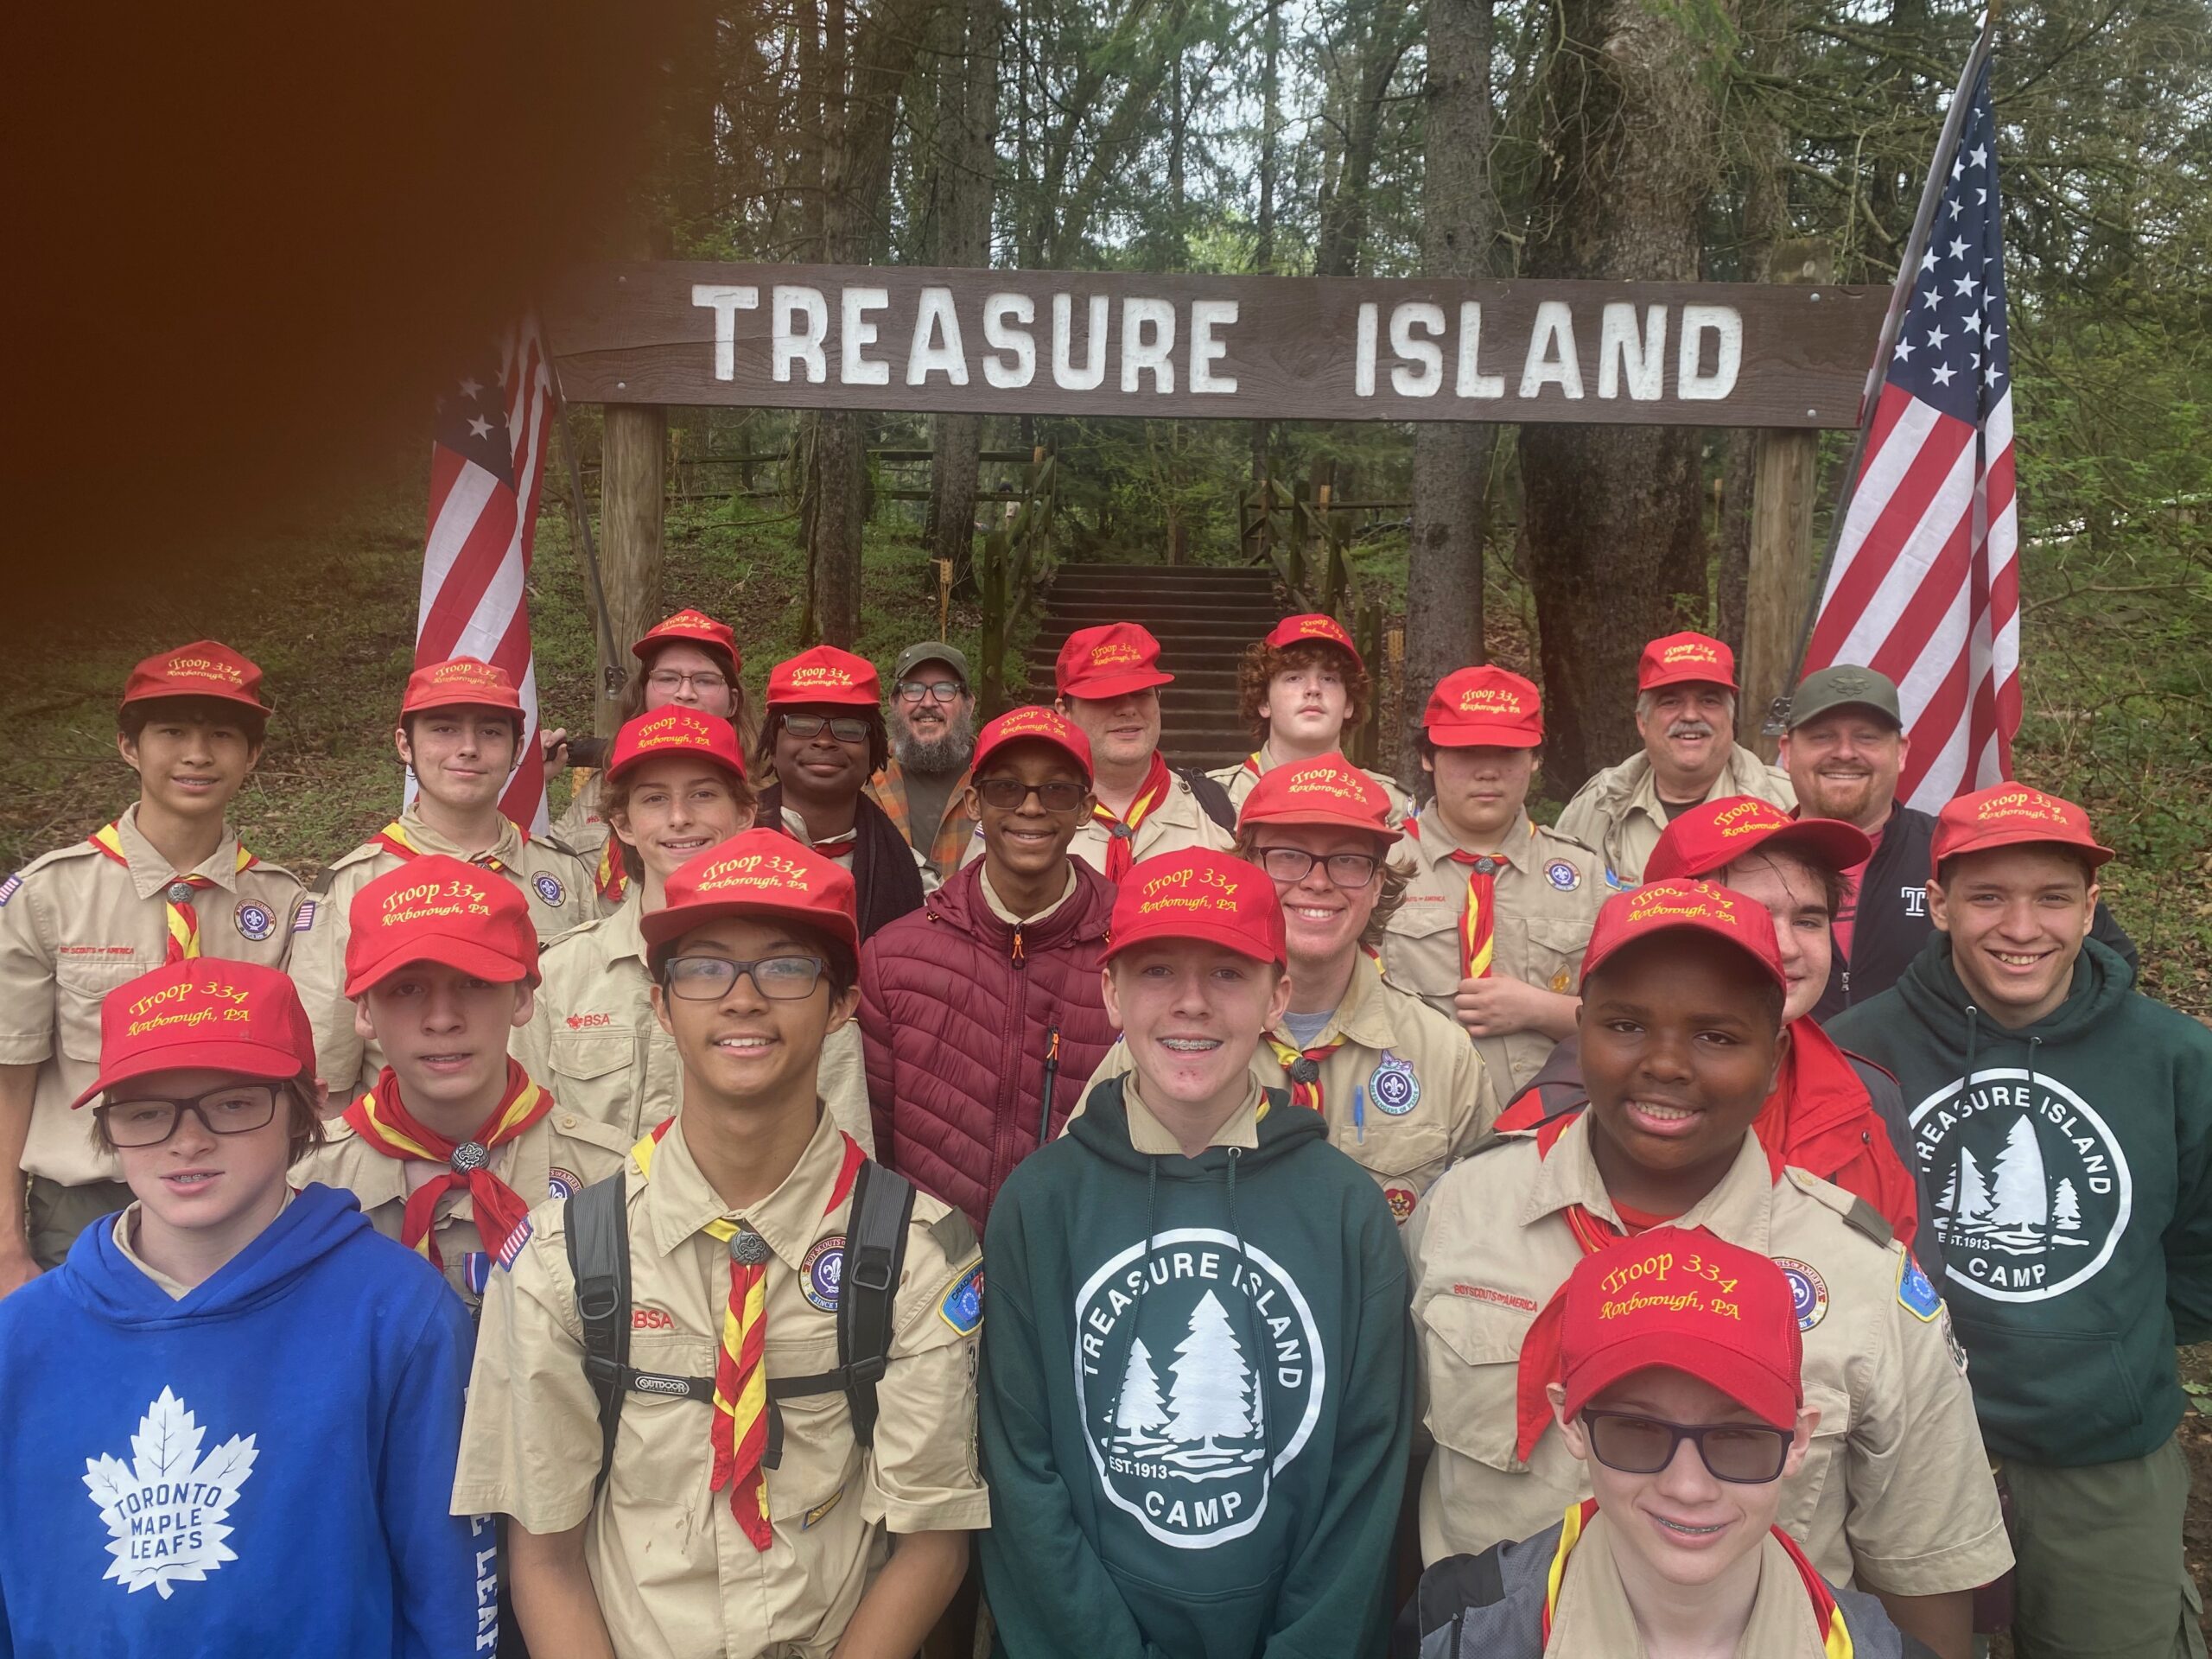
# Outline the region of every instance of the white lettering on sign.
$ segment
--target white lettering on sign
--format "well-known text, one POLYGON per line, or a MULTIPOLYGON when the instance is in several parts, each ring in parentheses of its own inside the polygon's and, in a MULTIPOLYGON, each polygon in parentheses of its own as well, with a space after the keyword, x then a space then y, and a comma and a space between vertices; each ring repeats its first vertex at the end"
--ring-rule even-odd
POLYGON ((1154 393, 1167 394, 1175 391, 1171 356, 1175 343, 1175 311, 1172 302, 1156 298, 1128 297, 1122 302, 1122 343, 1120 385, 1124 394, 1138 391, 1141 374, 1152 374, 1154 393))
POLYGON ((772 378, 779 383, 790 382, 793 363, 804 363, 808 384, 823 385, 828 378, 826 359, 823 348, 828 328, 828 306, 821 289, 809 286, 778 285, 772 291, 771 353, 772 378), (794 329, 794 322, 804 316, 804 330, 794 329))
POLYGON ((1624 302, 1607 303, 1602 312, 1598 396, 1604 400, 1616 397, 1624 379, 1630 399, 1656 401, 1662 395, 1667 327, 1666 307, 1656 304, 1648 308, 1643 329, 1638 332, 1635 306, 1624 302))
POLYGON ((1502 398, 1506 391, 1503 375, 1480 373, 1478 362, 1482 329, 1482 308, 1479 302, 1463 302, 1460 308, 1459 340, 1455 386, 1456 394, 1464 398, 1491 399, 1502 398))
POLYGON ((1227 344, 1217 338, 1215 330, 1235 325, 1241 308, 1236 301, 1203 300, 1193 302, 1191 307, 1191 340, 1189 351, 1189 387, 1192 393, 1233 394, 1239 389, 1236 377, 1218 375, 1212 370, 1212 364, 1226 356, 1227 344))
POLYGON ((1733 389, 1740 368, 1743 346, 1742 315, 1733 307, 1689 303, 1683 308, 1676 395, 1685 400, 1724 400, 1733 389), (1709 376, 1701 372, 1703 336, 1709 332, 1717 337, 1716 366, 1709 376))
POLYGON ((1539 303, 1517 394, 1521 398, 1534 398, 1546 384, 1558 385, 1568 399, 1581 399, 1583 389, 1571 308, 1564 301, 1545 301, 1539 303))
POLYGON ((735 313, 738 309, 755 309, 759 304, 758 286, 695 283, 690 290, 693 306, 714 310, 715 321, 715 378, 728 382, 734 378, 735 313))
POLYGON ((1425 397, 1435 395, 1442 385, 1442 352, 1438 343, 1446 329, 1443 308, 1427 302, 1404 302, 1393 309, 1390 327, 1391 347, 1403 363, 1391 371, 1392 389, 1402 396, 1425 397), (1416 327, 1433 339, 1414 339, 1414 331, 1416 327))
POLYGON ((1357 309, 1357 338, 1355 359, 1355 396, 1370 398, 1375 394, 1379 306, 1375 302, 1361 302, 1357 309))
POLYGON ((841 378, 842 384, 879 385, 890 384, 890 364, 863 356, 864 347, 874 344, 880 336, 876 326, 866 320, 868 312, 887 309, 889 304, 888 290, 879 287, 849 287, 842 289, 841 315, 841 378))
POLYGON ((968 371, 952 292, 948 287, 925 287, 920 294, 916 325, 906 375, 906 385, 916 386, 926 385, 929 374, 941 372, 953 386, 968 385, 968 371))
POLYGON ((1105 377, 1110 300, 1104 295, 1091 296, 1089 300, 1085 363, 1079 372, 1071 361, 1071 327, 1073 296, 1063 292, 1053 296, 1052 327, 1053 376, 1055 385, 1067 390, 1087 391, 1098 389, 1105 377))
POLYGON ((1035 343, 1030 330, 1035 321, 1035 304, 1028 296, 1001 291, 989 296, 983 303, 984 338, 992 353, 983 362, 986 384, 998 389, 1018 389, 1031 385, 1037 367, 1035 343))

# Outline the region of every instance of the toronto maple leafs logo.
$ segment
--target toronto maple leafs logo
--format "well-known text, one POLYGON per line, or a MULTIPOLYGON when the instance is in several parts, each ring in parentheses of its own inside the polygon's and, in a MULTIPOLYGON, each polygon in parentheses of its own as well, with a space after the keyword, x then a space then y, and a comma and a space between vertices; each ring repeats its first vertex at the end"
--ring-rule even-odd
POLYGON ((150 1586, 166 1600, 178 1582, 203 1581, 210 1571, 238 1556, 225 1542, 232 1532, 226 1517, 257 1458, 254 1436, 233 1436, 201 1459, 199 1453, 207 1432, 177 1396, 166 1387, 145 1414, 131 1442, 131 1464, 105 1454, 87 1460, 84 1483, 112 1538, 107 1549, 113 1559, 104 1575, 136 1592, 150 1586))

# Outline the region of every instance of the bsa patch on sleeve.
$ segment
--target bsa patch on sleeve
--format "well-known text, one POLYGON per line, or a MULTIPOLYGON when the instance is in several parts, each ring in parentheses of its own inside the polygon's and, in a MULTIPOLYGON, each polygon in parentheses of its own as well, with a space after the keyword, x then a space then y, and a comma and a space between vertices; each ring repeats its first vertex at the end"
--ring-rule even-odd
POLYGON ((1932 1322, 1944 1308, 1939 1293, 1908 1250, 1903 1254, 1897 1299, 1905 1309, 1923 1322, 1932 1322))
POLYGON ((957 1274, 941 1294, 938 1315, 951 1329, 962 1336, 973 1334, 982 1323, 984 1269, 981 1258, 957 1274))

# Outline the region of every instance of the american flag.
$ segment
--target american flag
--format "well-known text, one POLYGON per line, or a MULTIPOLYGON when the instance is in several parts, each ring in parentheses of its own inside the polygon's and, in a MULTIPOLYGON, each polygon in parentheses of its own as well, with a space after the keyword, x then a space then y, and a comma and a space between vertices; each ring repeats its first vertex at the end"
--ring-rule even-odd
POLYGON ((524 712, 522 760, 502 798, 502 810, 525 830, 543 834, 548 826, 526 587, 550 425, 552 379, 541 338, 532 318, 510 331, 504 341, 437 397, 426 547, 415 660, 417 667, 461 656, 478 658, 505 670, 519 689, 524 712))
POLYGON ((1956 794, 2010 778, 2012 740, 2019 725, 2018 547, 2012 393, 2005 308, 1999 199, 1989 60, 1980 51, 1953 150, 1939 156, 1929 188, 1936 202, 1923 247, 1901 274, 1892 304, 1904 303, 1886 363, 1878 364, 1872 421, 1809 643, 1805 672, 1840 663, 1875 668, 1897 683, 1910 746, 1898 789, 1907 804, 1932 813, 1956 794))

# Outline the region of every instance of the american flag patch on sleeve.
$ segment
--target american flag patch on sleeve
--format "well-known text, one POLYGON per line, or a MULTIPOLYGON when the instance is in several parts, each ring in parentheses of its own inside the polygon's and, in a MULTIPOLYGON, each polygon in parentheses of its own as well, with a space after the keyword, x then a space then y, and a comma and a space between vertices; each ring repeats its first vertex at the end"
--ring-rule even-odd
POLYGON ((4 882, 0 882, 0 906, 4 906, 22 886, 21 874, 10 874, 4 882))
POLYGON ((317 912, 318 902, 311 899, 303 901, 296 914, 291 931, 296 933, 307 932, 312 928, 317 912))
POLYGON ((533 1235, 534 1226, 526 1215, 500 1246, 497 1253, 501 1268, 511 1272, 524 1247, 533 1235))

